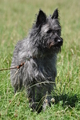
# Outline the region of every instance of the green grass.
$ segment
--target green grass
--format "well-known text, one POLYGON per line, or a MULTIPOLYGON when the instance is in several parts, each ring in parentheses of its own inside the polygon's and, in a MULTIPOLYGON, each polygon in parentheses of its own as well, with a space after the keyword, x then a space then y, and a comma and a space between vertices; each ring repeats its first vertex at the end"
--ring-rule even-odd
POLYGON ((48 108, 47 108, 45 112, 42 111, 41 113, 37 115, 37 113, 30 110, 28 100, 27 101, 25 90, 23 90, 14 95, 14 91, 11 85, 10 78, 10 71, 4 71, 0 72, 0 120, 52 120, 80 120, 80 1, 78 0, 48 0, 42 1, 44 0, 34 0, 36 1, 28 0, 0 0, 0 68, 6 68, 10 67, 14 47, 18 40, 22 39, 26 36, 28 31, 31 27, 35 18, 35 14, 39 12, 38 11, 40 8, 44 10, 47 14, 47 15, 53 13, 54 9, 57 8, 59 9, 61 26, 62 26, 62 35, 64 39, 64 43, 60 54, 58 54, 57 68, 58 74, 57 72, 56 85, 56 89, 54 94, 53 92, 53 95, 55 99, 55 104, 48 108))

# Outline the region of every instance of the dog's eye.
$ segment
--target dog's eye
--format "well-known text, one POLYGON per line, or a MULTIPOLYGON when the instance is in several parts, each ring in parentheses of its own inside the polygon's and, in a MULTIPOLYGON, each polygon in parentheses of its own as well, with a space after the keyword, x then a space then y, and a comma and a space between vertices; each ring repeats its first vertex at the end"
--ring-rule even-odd
POLYGON ((49 33, 53 32, 52 31, 52 29, 50 29, 46 32, 49 33))
POLYGON ((57 33, 61 32, 59 31, 61 30, 57 30, 57 33))
POLYGON ((53 30, 54 35, 55 33, 59 34, 61 32, 58 30, 53 30))
POLYGON ((60 34, 60 30, 56 30, 56 32, 59 36, 60 34))

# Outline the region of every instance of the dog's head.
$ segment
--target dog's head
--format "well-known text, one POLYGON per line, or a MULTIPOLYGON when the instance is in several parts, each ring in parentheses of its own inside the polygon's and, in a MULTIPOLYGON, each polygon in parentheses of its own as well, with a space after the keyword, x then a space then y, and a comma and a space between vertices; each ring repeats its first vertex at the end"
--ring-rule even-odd
POLYGON ((46 15, 42 10, 40 10, 37 16, 36 22, 36 26, 38 29, 39 40, 38 42, 37 40, 39 49, 43 50, 41 51, 46 51, 47 50, 48 51, 59 52, 63 43, 63 39, 61 37, 61 26, 60 25, 58 15, 59 17, 58 9, 56 9, 53 13, 53 14, 48 17, 46 15))

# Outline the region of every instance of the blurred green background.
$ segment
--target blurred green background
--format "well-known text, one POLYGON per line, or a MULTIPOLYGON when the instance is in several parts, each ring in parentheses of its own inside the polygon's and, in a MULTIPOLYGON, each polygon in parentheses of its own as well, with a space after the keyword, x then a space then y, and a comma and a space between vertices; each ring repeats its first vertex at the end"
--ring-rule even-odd
POLYGON ((10 78, 10 71, 4 71, 0 72, 0 120, 52 120, 80 120, 80 0, 43 0, 34 0, 36 1, 28 0, 0 0, 0 69, 2 68, 6 68, 10 67, 13 51, 16 44, 18 40, 20 40, 27 36, 27 34, 35 20, 36 16, 36 14, 38 14, 39 9, 42 9, 47 15, 52 14, 55 9, 58 8, 59 10, 59 15, 60 21, 62 28, 62 36, 64 40, 64 41, 61 53, 58 54, 57 67, 58 75, 57 73, 56 84, 56 93, 54 97, 56 101, 54 105, 53 105, 44 112, 42 111, 38 116, 36 112, 32 113, 31 110, 30 111, 28 100, 27 101, 25 90, 23 90, 14 95, 14 91, 11 85, 10 78))

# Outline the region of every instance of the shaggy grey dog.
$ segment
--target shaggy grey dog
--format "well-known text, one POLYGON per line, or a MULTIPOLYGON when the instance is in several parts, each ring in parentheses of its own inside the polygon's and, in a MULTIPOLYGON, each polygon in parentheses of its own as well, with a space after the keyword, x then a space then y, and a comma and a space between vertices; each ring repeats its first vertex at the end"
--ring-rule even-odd
POLYGON ((43 99, 43 108, 45 108, 46 102, 50 105, 51 96, 51 92, 53 89, 54 84, 51 83, 55 83, 55 78, 57 73, 56 70, 56 64, 57 54, 61 49, 62 43, 63 45, 63 40, 61 37, 61 27, 59 21, 58 14, 58 10, 56 9, 51 16, 47 16, 41 9, 38 14, 35 22, 27 37, 27 38, 24 39, 18 42, 15 48, 13 55, 11 67, 21 65, 19 64, 24 63, 24 65, 19 68, 17 72, 17 69, 11 69, 11 82, 15 92, 20 89, 21 89, 22 86, 25 86, 28 96, 30 104, 30 108, 31 106, 33 110, 38 109, 38 107, 36 106, 40 105, 36 103, 38 103, 43 99), (44 99, 43 98, 45 98, 46 95, 46 100, 44 99))

